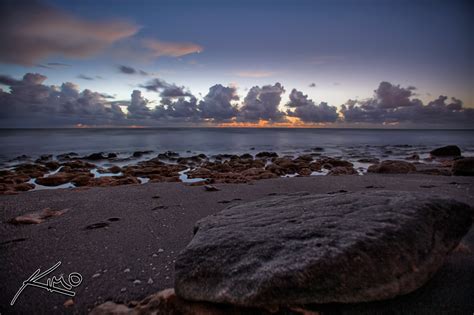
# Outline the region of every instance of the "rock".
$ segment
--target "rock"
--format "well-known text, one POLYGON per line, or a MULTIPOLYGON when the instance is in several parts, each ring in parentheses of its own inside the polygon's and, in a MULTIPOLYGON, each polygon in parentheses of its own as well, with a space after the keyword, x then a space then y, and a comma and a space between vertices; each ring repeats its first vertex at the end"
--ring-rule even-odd
POLYGON ((303 168, 299 170, 298 173, 301 176, 309 176, 313 173, 312 172, 310 168, 303 168))
POLYGON ((253 159, 253 156, 250 154, 246 153, 244 154, 243 154, 239 157, 242 159, 253 159))
POLYGON ((381 161, 377 158, 362 158, 357 161, 360 163, 367 163, 376 164, 380 162, 381 161))
POLYGON ((325 150, 323 149, 325 148, 320 147, 315 147, 311 149, 314 151, 320 152, 325 150))
POLYGON ((173 159, 178 157, 179 155, 178 153, 171 151, 166 151, 165 153, 161 153, 156 156, 160 159, 168 159, 173 160, 173 159))
POLYGON ((73 158, 71 157, 76 157, 79 155, 75 152, 68 152, 70 153, 66 153, 57 155, 57 159, 62 160, 67 160, 73 158))
POLYGON ((47 162, 51 160, 53 156, 52 154, 43 154, 45 155, 40 155, 40 157, 34 161, 36 162, 34 163, 43 163, 47 162))
POLYGON ((466 158, 460 159, 454 161, 454 163, 452 167, 452 171, 453 175, 460 176, 474 176, 474 157, 470 157, 466 158))
POLYGON ((455 145, 450 145, 442 147, 432 150, 430 153, 431 156, 438 157, 444 157, 457 156, 461 156, 461 151, 459 147, 455 145))
POLYGON ((34 184, 26 183, 19 183, 21 184, 17 184, 13 187, 15 191, 27 191, 35 188, 35 186, 34 184))
POLYGON ((47 177, 43 177, 37 178, 35 182, 40 185, 47 186, 57 186, 71 182, 73 178, 77 176, 77 174, 72 173, 58 172, 58 173, 51 175, 47 177))
POLYGON ((115 153, 108 153, 107 158, 108 159, 112 159, 117 158, 117 154, 115 153))
POLYGON ((88 314, 91 315, 136 315, 137 313, 125 305, 121 304, 117 304, 113 302, 109 301, 106 302, 96 307, 88 314))
POLYGON ((49 171, 45 166, 38 164, 23 164, 15 166, 15 172, 18 174, 27 175, 31 177, 40 177, 42 176, 49 171))
POLYGON ((201 220, 196 224, 194 237, 185 249, 178 255, 175 265, 175 289, 178 297, 188 300, 230 304, 242 306, 297 305, 316 303, 354 303, 386 299, 409 293, 423 285, 442 265, 446 256, 469 230, 472 224, 473 208, 457 201, 419 193, 382 191, 322 195, 303 193, 273 197, 231 207, 201 220))
POLYGON ((96 167, 94 164, 79 160, 73 160, 60 164, 64 167, 62 168, 68 168, 72 170, 88 170, 96 167))
POLYGON ((352 167, 347 167, 337 166, 339 167, 335 167, 330 170, 327 175, 333 176, 344 175, 354 175, 358 174, 356 170, 352 167))
POLYGON ((108 170, 108 172, 115 174, 120 173, 122 170, 119 166, 115 165, 113 166, 111 166, 108 170))
POLYGON ((80 175, 73 178, 71 181, 75 186, 79 187, 84 186, 88 186, 89 184, 93 179, 93 175, 89 173, 89 174, 80 175))
POLYGON ((367 171, 370 172, 374 173, 395 174, 400 174, 411 173, 416 171, 416 167, 411 163, 405 161, 389 160, 385 160, 378 164, 373 165, 369 166, 367 171))
POLYGON ((17 225, 22 224, 39 224, 45 221, 46 219, 62 215, 70 209, 56 210, 51 210, 50 208, 46 208, 42 210, 42 211, 30 213, 16 217, 10 220, 9 223, 17 225))
POLYGON ((278 157, 278 154, 274 152, 270 152, 262 151, 264 152, 260 152, 256 154, 256 157, 259 158, 271 158, 276 157, 274 158, 278 157))
POLYGON ((53 161, 49 161, 43 164, 50 170, 55 170, 59 168, 60 166, 59 162, 53 161))
POLYGON ((413 154, 405 158, 407 160, 411 160, 418 161, 420 159, 419 155, 415 153, 416 154, 413 154))
POLYGON ((106 155, 105 157, 103 152, 99 152, 97 153, 93 153, 87 156, 83 157, 83 159, 92 160, 100 160, 107 159, 107 157, 106 155))
POLYGON ((244 315, 248 314, 271 315, 277 315, 304 314, 311 315, 316 313, 292 312, 286 308, 277 313, 266 309, 244 308, 228 305, 219 305, 202 302, 187 301, 178 297, 175 293, 173 289, 165 289, 149 296, 137 303, 129 303, 128 305, 120 304, 109 301, 99 305, 94 308, 89 315, 142 315, 146 314, 167 315, 244 315))
POLYGON ((328 158, 323 158, 318 160, 318 164, 319 162, 324 168, 328 168, 329 169, 333 167, 353 167, 353 164, 347 161, 332 158, 326 157, 328 158), (325 167, 323 166, 326 165, 325 167))
POLYGON ((150 150, 149 150, 145 151, 137 151, 133 152, 132 156, 136 158, 143 156, 141 155, 150 154, 154 152, 150 150))

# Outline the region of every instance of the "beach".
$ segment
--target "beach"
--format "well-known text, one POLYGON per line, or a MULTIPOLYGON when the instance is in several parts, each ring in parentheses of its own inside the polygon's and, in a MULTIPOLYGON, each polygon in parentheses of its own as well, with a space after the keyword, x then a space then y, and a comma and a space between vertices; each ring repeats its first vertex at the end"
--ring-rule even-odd
MULTIPOLYGON (((218 191, 207 191, 203 186, 190 186, 184 183, 152 183, 111 187, 93 187, 34 191, 8 196, 1 196, 2 221, 0 230, 2 259, 0 274, 2 280, 1 313, 27 313, 33 310, 38 313, 58 314, 67 313, 86 313, 96 305, 108 300, 125 303, 139 300, 150 294, 166 288, 172 288, 174 283, 174 261, 179 252, 186 246, 193 236, 193 226, 197 220, 220 211, 228 206, 271 196, 303 191, 324 194, 343 194, 347 192, 377 190, 416 191, 454 198, 474 206, 474 181, 472 177, 437 176, 414 174, 370 174, 363 176, 321 176, 266 179, 243 184, 214 184, 218 191), (63 305, 68 297, 32 287, 26 288, 11 309, 9 304, 22 282, 38 268, 43 270, 59 262, 63 263, 59 270, 66 275, 72 272, 79 272, 83 278, 82 284, 77 287, 73 305, 67 307, 63 305), (67 209, 62 215, 50 218, 39 224, 27 225, 14 225, 7 222, 14 217, 45 208, 57 211, 67 209)), ((333 312, 370 314, 377 310, 399 313, 438 313, 442 310, 466 313, 474 307, 471 297, 473 292, 474 234, 472 229, 462 242, 464 249, 452 253, 443 267, 425 286, 409 295, 382 302, 327 306, 333 312)))

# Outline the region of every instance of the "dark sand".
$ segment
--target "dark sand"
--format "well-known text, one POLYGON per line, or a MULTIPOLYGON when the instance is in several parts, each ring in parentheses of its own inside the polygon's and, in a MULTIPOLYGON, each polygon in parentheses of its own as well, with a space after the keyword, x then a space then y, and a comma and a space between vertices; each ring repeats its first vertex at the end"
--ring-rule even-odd
MULTIPOLYGON (((173 263, 178 252, 185 247, 192 237, 192 229, 195 221, 224 208, 230 204, 250 201, 270 195, 302 191, 321 193, 337 193, 341 190, 352 191, 381 189, 431 192, 440 196, 457 198, 474 206, 474 178, 415 175, 368 175, 364 176, 324 176, 263 180, 248 184, 217 184, 221 191, 207 193, 202 186, 190 187, 180 183, 163 183, 87 189, 65 189, 28 192, 10 196, 0 196, 0 211, 2 218, 0 229, 0 314, 23 313, 42 313, 46 314, 63 313, 85 313, 96 304, 109 300, 126 302, 137 300, 165 288, 173 287, 173 263), (67 308, 62 304, 69 298, 62 295, 33 287, 26 288, 12 308, 9 304, 22 282, 38 268, 45 270, 59 261, 63 263, 54 275, 78 272, 83 275, 83 283, 76 289, 75 306, 67 308), (47 207, 56 210, 70 208, 67 213, 59 217, 52 218, 41 224, 16 226, 6 222, 15 216, 40 210, 47 207), (106 221, 109 226, 95 229, 85 229, 89 225, 106 221), (110 222, 110 217, 120 219, 110 222)), ((353 305, 336 305, 326 308, 330 314, 374 313, 407 314, 474 314, 474 228, 463 241, 470 248, 452 253, 444 266, 427 285, 411 294, 388 301, 353 305)))

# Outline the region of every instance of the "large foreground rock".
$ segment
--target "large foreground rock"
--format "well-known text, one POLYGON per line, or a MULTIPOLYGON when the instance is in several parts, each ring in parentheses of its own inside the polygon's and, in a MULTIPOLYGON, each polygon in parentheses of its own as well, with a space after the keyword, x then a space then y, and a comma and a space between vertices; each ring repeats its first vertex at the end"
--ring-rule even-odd
POLYGON ((175 288, 177 296, 190 300, 232 304, 251 307, 339 302, 352 303, 385 299, 408 293, 422 286, 443 264, 445 257, 468 231, 472 222, 472 209, 467 205, 456 201, 418 193, 380 191, 368 193, 351 193, 334 195, 298 194, 269 198, 228 208, 197 223, 194 238, 178 258, 175 265, 175 288))

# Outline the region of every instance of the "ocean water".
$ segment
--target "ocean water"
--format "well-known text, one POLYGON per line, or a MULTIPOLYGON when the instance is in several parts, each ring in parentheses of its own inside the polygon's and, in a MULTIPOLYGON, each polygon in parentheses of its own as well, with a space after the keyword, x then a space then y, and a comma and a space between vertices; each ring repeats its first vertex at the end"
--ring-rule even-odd
POLYGON ((83 155, 95 152, 113 152, 126 157, 136 150, 152 150, 156 153, 168 151, 175 151, 183 156, 202 153, 209 155, 224 153, 240 154, 245 153, 255 154, 261 151, 274 151, 280 154, 293 155, 303 154, 316 147, 324 148, 323 154, 353 160, 368 156, 383 158, 395 158, 417 153, 421 156, 426 155, 433 148, 445 145, 455 144, 461 147, 465 156, 474 156, 474 130, 403 130, 381 129, 300 129, 274 128, 270 129, 238 128, 158 128, 156 129, 0 129, 0 163, 4 164, 22 155, 27 155, 33 159, 43 154, 57 154, 73 152, 83 155))

